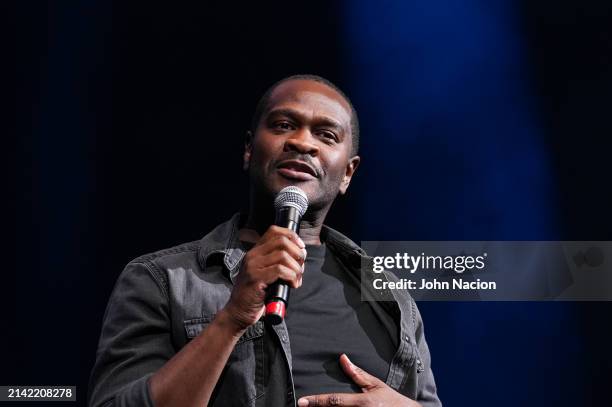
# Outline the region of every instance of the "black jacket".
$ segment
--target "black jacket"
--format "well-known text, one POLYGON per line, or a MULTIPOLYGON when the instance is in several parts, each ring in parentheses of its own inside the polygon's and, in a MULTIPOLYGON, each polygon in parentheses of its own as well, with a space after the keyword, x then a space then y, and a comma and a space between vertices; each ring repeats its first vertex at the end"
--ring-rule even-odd
MULTIPOLYGON (((89 406, 153 406, 148 387, 148 379, 190 340, 201 332, 228 300, 246 250, 236 236, 240 218, 237 213, 231 220, 220 225, 200 240, 139 257, 128 264, 117 281, 106 310, 95 363, 90 379, 89 406)), ((289 337, 284 323, 273 327, 258 321, 245 332, 234 349, 211 399, 211 405, 228 406, 259 406, 296 405, 290 368, 292 364, 289 337)), ((386 294, 391 301, 377 301, 371 303, 375 312, 389 312, 400 328, 399 346, 392 361, 386 383, 395 390, 419 402, 425 407, 440 405, 430 364, 430 354, 425 340, 422 321, 415 303, 406 291, 393 290, 393 292, 369 294, 373 296, 386 294)), ((372 261, 351 239, 324 225, 321 238, 340 261, 346 271, 363 283, 362 287, 371 286, 372 273, 360 273, 362 263, 372 261)), ((396 280, 392 274, 383 273, 375 276, 396 280)))

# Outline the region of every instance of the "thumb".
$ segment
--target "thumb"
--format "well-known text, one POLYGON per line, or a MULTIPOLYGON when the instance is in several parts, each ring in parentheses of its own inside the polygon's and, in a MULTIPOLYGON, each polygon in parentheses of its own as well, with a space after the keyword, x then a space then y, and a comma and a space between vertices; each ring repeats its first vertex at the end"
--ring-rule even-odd
POLYGON ((342 354, 340 358, 340 364, 345 374, 355 382, 365 392, 379 386, 382 382, 376 377, 371 375, 352 363, 346 354, 342 354))

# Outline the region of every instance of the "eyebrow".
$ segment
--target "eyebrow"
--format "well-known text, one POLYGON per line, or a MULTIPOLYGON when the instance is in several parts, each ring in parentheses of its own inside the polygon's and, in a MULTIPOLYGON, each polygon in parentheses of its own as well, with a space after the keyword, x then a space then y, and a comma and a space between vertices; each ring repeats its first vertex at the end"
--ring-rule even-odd
MULTIPOLYGON (((275 115, 282 116, 286 116, 296 121, 305 121, 305 115, 294 109, 288 108, 279 108, 277 109, 273 109, 268 112, 266 116, 268 118, 275 115)), ((314 121, 317 125, 322 126, 333 128, 340 131, 344 132, 345 130, 344 126, 339 122, 328 117, 322 116, 315 116, 314 121)))

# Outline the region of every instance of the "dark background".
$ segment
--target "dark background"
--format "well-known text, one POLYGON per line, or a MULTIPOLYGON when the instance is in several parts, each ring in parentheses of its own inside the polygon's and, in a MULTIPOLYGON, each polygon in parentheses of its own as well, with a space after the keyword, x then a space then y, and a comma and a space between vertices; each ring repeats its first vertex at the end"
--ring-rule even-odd
MULTIPOLYGON (((98 1, 17 2, 4 6, 16 58, 16 137, 7 137, 9 148, 6 191, 9 263, 5 265, 0 364, 0 385, 78 385, 79 404, 83 405, 104 309, 115 280, 127 261, 141 254, 199 238, 244 205, 246 180, 241 170, 241 149, 252 111, 259 96, 272 82, 294 73, 315 73, 331 79, 350 95, 360 115, 362 127, 362 164, 347 197, 337 203, 328 222, 356 240, 612 240, 611 194, 609 178, 612 93, 612 7, 610 1, 472 1, 350 2, 259 2, 245 5, 202 2, 193 5, 98 1)), ((420 303, 441 399, 447 406, 608 405, 611 364, 610 303, 420 303)))

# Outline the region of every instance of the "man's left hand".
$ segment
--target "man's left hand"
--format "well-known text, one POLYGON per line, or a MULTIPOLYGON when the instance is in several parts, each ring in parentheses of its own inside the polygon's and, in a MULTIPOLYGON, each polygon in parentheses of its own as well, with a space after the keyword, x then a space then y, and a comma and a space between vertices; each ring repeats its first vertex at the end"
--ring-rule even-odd
POLYGON ((391 388, 382 381, 366 372, 352 363, 344 353, 340 358, 340 364, 345 374, 355 382, 361 388, 362 393, 351 394, 349 393, 325 394, 315 395, 302 397, 298 401, 298 406, 300 407, 351 406, 361 406, 420 407, 420 404, 402 395, 391 388))

